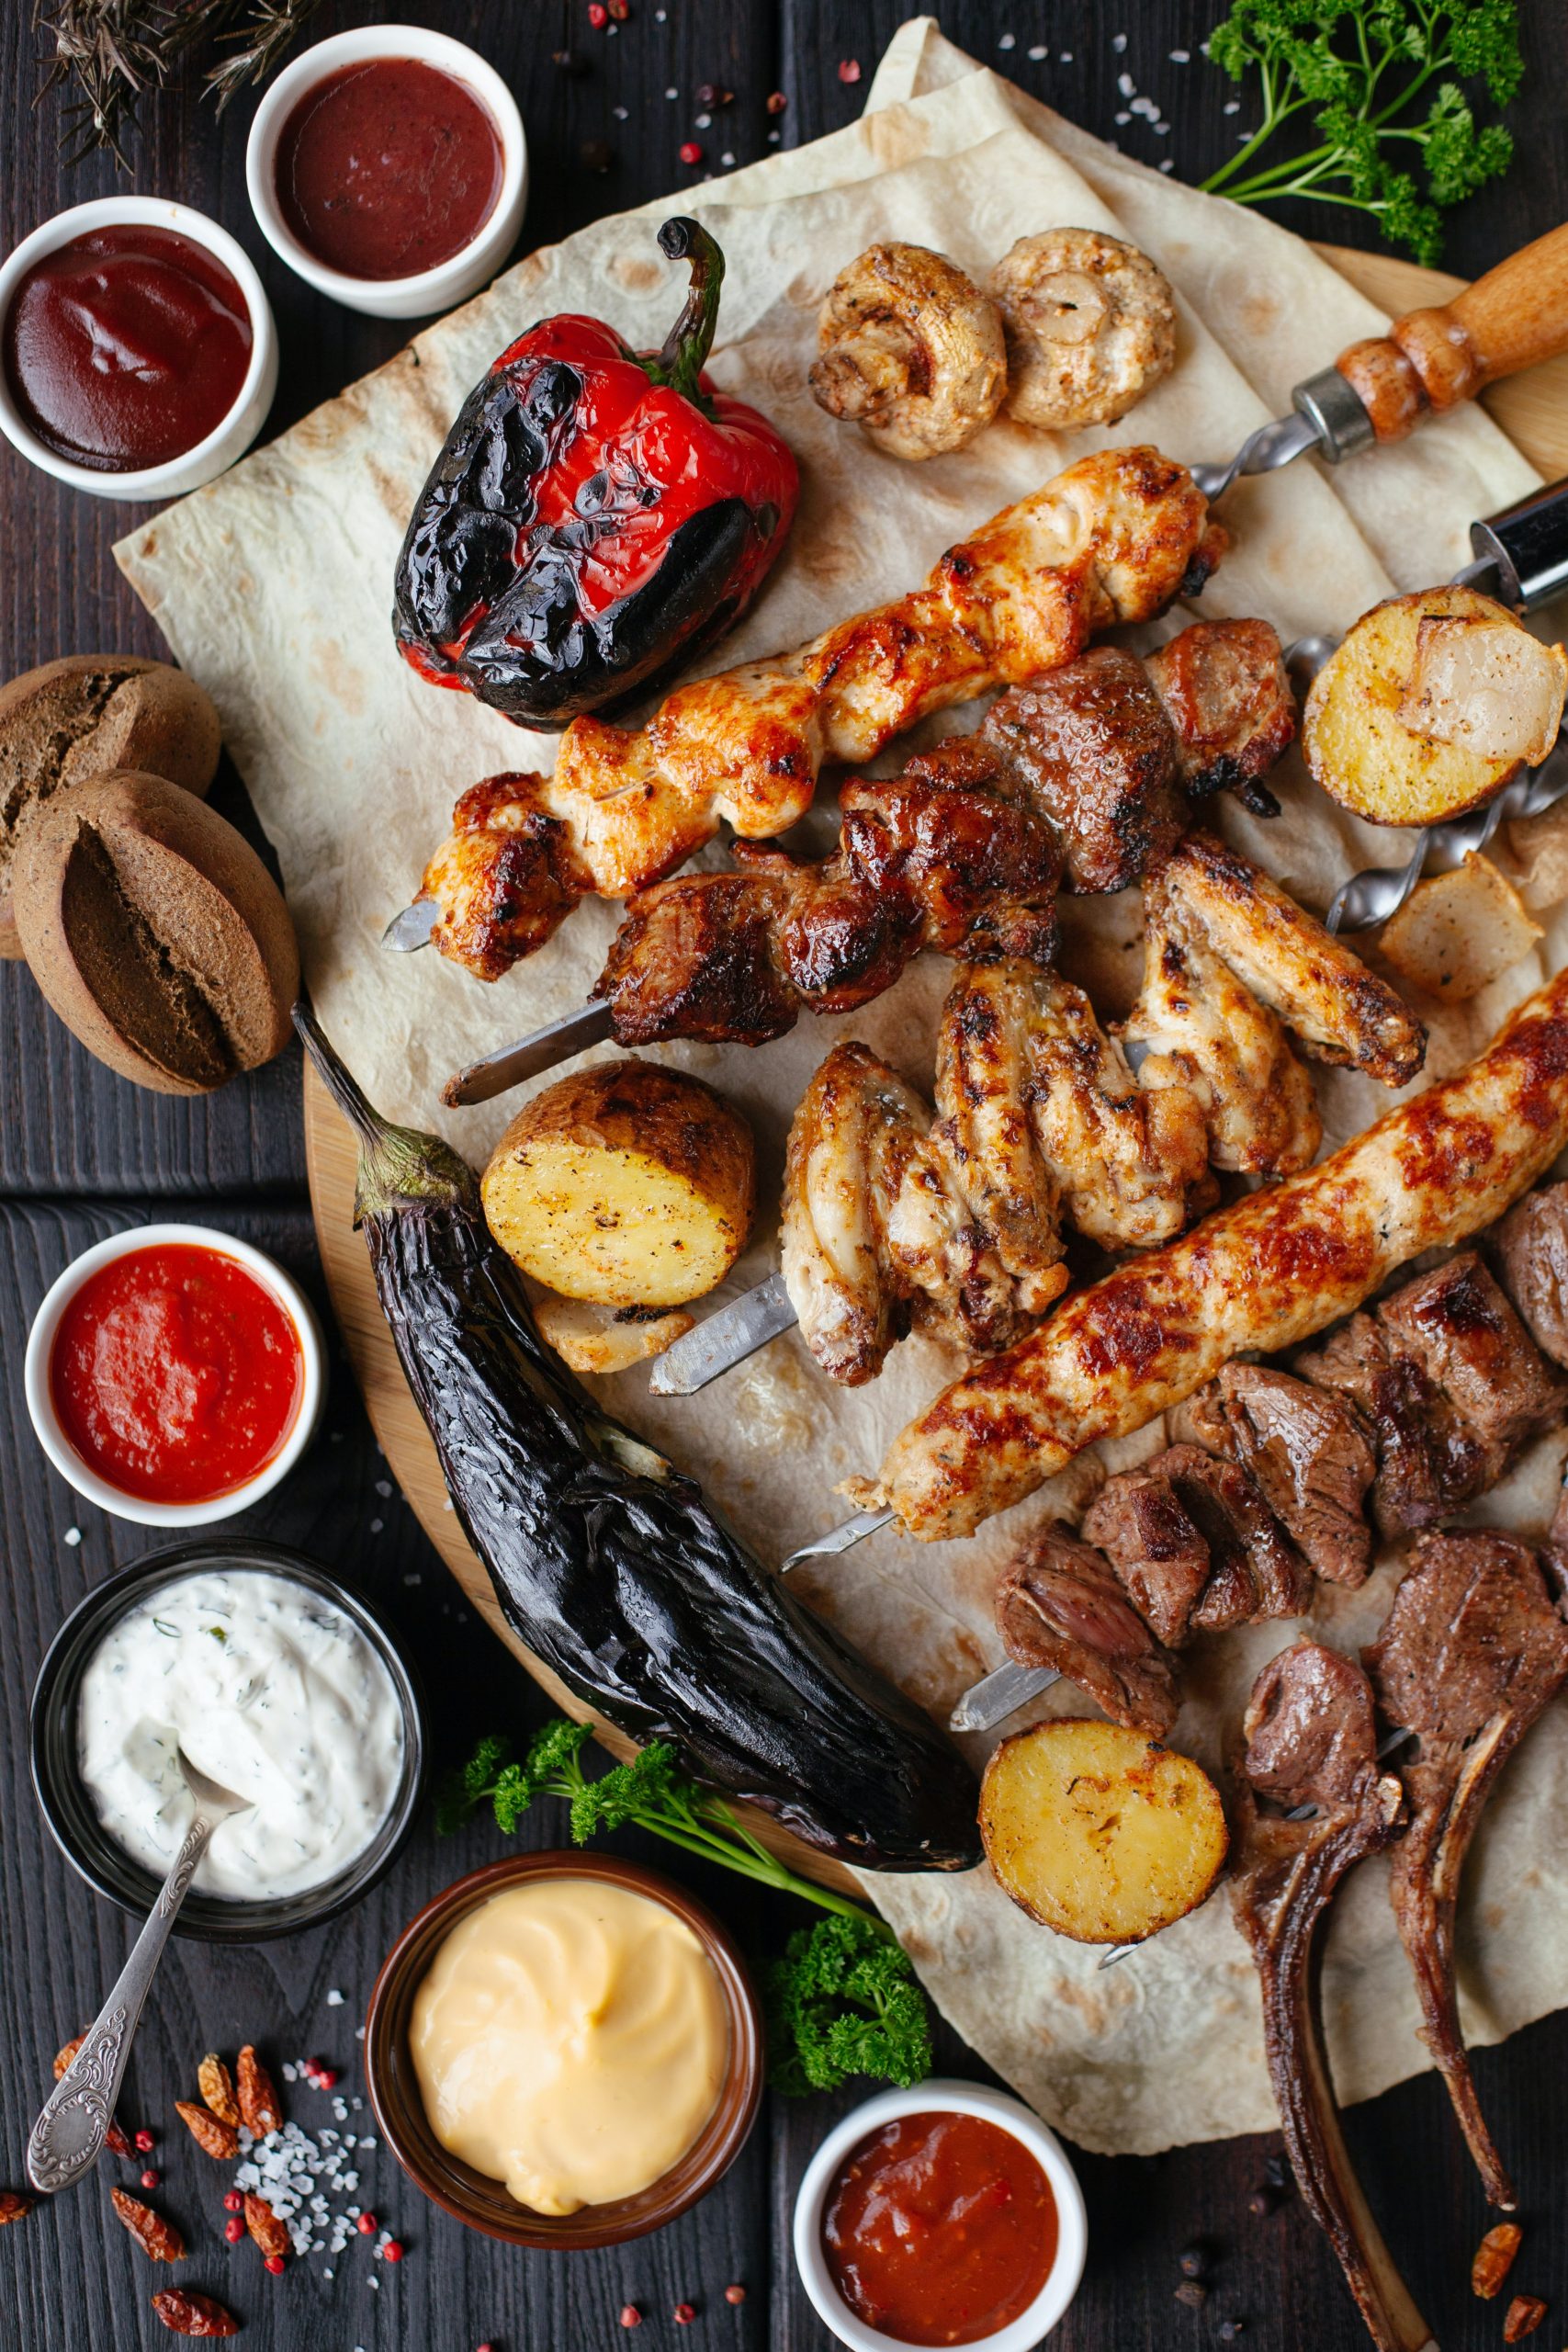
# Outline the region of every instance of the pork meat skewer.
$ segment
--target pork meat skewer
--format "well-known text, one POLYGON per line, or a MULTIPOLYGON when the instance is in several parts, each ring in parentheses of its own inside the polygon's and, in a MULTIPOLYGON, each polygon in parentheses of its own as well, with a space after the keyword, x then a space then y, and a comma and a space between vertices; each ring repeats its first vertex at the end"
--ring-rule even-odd
POLYGON ((1101 646, 998 699, 975 734, 946 737, 888 782, 852 777, 841 789, 840 842, 830 857, 811 863, 741 842, 739 871, 677 876, 637 893, 629 905, 589 1005, 459 1071, 443 1091, 454 1106, 486 1100, 605 1037, 632 1047, 676 1038, 760 1045, 791 1029, 801 1012, 843 1012, 882 994, 924 946, 976 962, 1011 956, 1048 964, 1055 951, 1054 900, 1065 865, 1071 888, 1094 892, 1124 888, 1175 846, 1198 800, 1224 786, 1277 809, 1261 779, 1294 738, 1297 717, 1277 637, 1266 622, 1196 623, 1141 662, 1121 649, 1101 646))
POLYGON ((1414 1973, 1423 2016, 1422 2034, 1440 2071, 1489 2200, 1511 2211, 1517 2199, 1481 2111, 1459 2020, 1453 1938, 1460 1876, 1483 1809, 1505 1761, 1568 1679, 1568 1628, 1552 1604, 1530 1548, 1498 1532, 1422 1536, 1382 1630, 1363 1656, 1382 1712, 1419 1739, 1401 1769, 1410 1804, 1410 1827, 1393 1853, 1390 1891, 1398 1928, 1414 1973))
POLYGON ((1355 1863, 1392 1843, 1404 1816, 1399 1779, 1377 1769, 1371 1689, 1354 1663, 1317 1645, 1302 1642, 1275 1657, 1255 1683, 1244 1720, 1245 1751, 1238 1778, 1239 1828, 1232 1892, 1237 1922, 1250 1947, 1261 1979, 1266 2057, 1290 2157, 1303 2200, 1330 2242, 1379 2352, 1433 2352, 1433 2340, 1377 2229, 1345 2147, 1323 2042, 1319 1987, 1322 1924, 1337 1887, 1355 1863))
MULTIPOLYGON (((840 623, 798 651, 680 686, 641 730, 581 716, 562 735, 553 775, 493 778, 457 803, 455 831, 426 868, 420 894, 436 911, 424 935, 479 977, 492 979, 537 949, 583 896, 626 897, 679 867, 726 822, 744 840, 778 836, 806 815, 824 761, 858 766, 921 718, 997 686, 1031 678, 1076 658, 1097 629, 1153 616, 1181 593, 1194 593, 1220 559, 1225 541, 1184 469, 1145 447, 1088 456, 942 556, 923 585, 902 600, 840 623)), ((412 944, 401 917, 396 944, 412 944)))

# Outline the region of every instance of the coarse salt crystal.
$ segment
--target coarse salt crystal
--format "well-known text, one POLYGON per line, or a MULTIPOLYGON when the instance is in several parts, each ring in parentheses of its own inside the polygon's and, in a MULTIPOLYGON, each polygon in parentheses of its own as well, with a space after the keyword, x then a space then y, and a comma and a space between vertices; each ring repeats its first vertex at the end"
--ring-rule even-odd
POLYGON ((1119 125, 1127 125, 1132 119, 1131 114, 1123 110, 1116 113, 1114 117, 1115 122, 1119 125))
POLYGON ((1135 85, 1131 75, 1124 73, 1118 77, 1118 89, 1122 96, 1130 100, 1134 94, 1135 85))
POLYGON ((326 2005, 330 2007, 338 2007, 344 2004, 345 1996, 342 1991, 334 1988, 328 1991, 326 1996, 326 2005))
POLYGON ((700 130, 705 130, 710 128, 712 123, 712 113, 699 113, 694 119, 695 127, 700 130))
POLYGON ((1174 160, 1168 157, 1160 162, 1157 167, 1161 173, 1170 173, 1174 167, 1174 160))
POLYGON ((733 166, 736 158, 732 153, 725 152, 720 158, 721 165, 728 168, 733 166))
POLYGON ((1074 62, 1074 53, 1069 51, 1064 51, 1059 53, 1059 62, 1064 64, 1074 62))
POLYGON ((671 86, 666 89, 664 96, 667 101, 672 101, 678 98, 679 93, 677 87, 671 86))
POLYGON ((1004 51, 1010 51, 1016 46, 1016 37, 1010 32, 1006 32, 998 37, 998 49, 1004 51))
POLYGON ((1032 62, 1041 62, 1047 56, 1047 50, 1043 44, 1037 44, 1031 47, 1027 52, 1028 58, 1032 62))
POLYGON ((1190 52, 1184 49, 1176 49, 1169 52, 1170 62, 1184 64, 1190 62, 1190 52))
POLYGON ((1112 37, 1111 45, 1114 52, 1121 54, 1126 51, 1128 36, 1123 32, 1120 32, 1112 37))
POLYGON ((1223 115, 1233 116, 1240 111, 1241 102, 1235 98, 1225 103, 1222 109, 1223 115))
POLYGON ((625 106, 617 106, 613 108, 614 119, 624 121, 629 119, 629 111, 625 106))
POLYGON ((294 2064, 285 2062, 281 2066, 280 2071, 283 2080, 287 2083, 293 2083, 299 2079, 299 2070, 294 2064))
POLYGON ((80 1545, 83 1540, 81 1528, 73 1526, 64 1531, 63 1540, 66 1544, 73 1548, 80 1545))

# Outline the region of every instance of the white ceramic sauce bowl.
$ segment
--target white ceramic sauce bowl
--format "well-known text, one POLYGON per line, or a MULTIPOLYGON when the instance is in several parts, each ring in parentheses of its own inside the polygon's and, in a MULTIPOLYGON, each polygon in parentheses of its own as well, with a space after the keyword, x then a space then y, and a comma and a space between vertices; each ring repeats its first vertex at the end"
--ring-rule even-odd
POLYGON ((211 1227, 176 1223, 158 1223, 130 1228, 88 1249, 69 1264, 47 1292, 30 1326, 24 1363, 24 1394, 34 1430, 49 1460, 79 1495, 114 1516, 152 1527, 192 1529, 227 1519, 250 1507, 278 1485, 303 1453, 319 1424, 325 1402, 324 1348, 317 1318, 302 1290, 274 1261, 250 1244, 211 1227), (301 1393, 294 1425, 276 1453, 252 1477, 228 1494, 192 1503, 168 1503, 142 1498, 104 1478, 77 1451, 60 1422, 51 1393, 51 1362, 62 1316, 85 1282, 105 1265, 142 1249, 185 1245, 214 1250, 242 1265, 282 1306, 297 1334, 300 1349, 301 1393))
POLYGON ((1024 2103, 1004 2091, 955 2079, 934 2077, 908 2089, 892 2089, 874 2097, 849 2113, 819 2145, 803 2177, 794 2212, 793 2246, 797 2267, 816 2312, 832 2334, 853 2352, 917 2352, 917 2348, 867 2325, 850 2310, 838 2290, 823 2248, 822 2223, 828 2195, 840 2166, 860 2142, 886 2124, 914 2114, 943 2112, 976 2116, 1012 2133, 1033 2154, 1048 2179, 1059 2218, 1055 2256, 1043 2288, 1026 2312, 999 2330, 976 2340, 975 2352, 1030 2352, 1063 2317, 1077 2290, 1087 2256, 1087 2214, 1077 2177, 1056 2136, 1024 2103))
POLYGON ((504 80, 482 58, 460 41, 414 25, 386 24, 337 33, 314 45, 275 77, 253 120, 246 151, 246 185, 257 225, 279 257, 307 283, 347 307, 374 317, 400 320, 437 314, 469 298, 491 280, 505 261, 521 229, 528 188, 527 144, 520 112, 504 80), (502 182, 494 209, 468 246, 431 269, 400 278, 365 280, 321 264, 295 237, 284 220, 276 197, 276 161, 279 140, 299 100, 318 83, 345 67, 378 60, 413 60, 431 66, 463 85, 480 101, 495 125, 502 150, 502 182))
POLYGON ((259 275, 237 241, 209 217, 183 204, 151 197, 122 195, 90 200, 51 218, 23 239, 0 266, 0 322, 6 318, 18 282, 36 263, 87 232, 111 225, 138 224, 164 227, 203 248, 226 268, 240 288, 251 321, 253 340, 250 363, 233 406, 212 432, 182 454, 155 466, 123 471, 107 471, 85 466, 49 448, 24 421, 0 368, 0 429, 28 461, 70 486, 96 496, 141 501, 172 499, 196 490, 231 466, 254 441, 272 404, 278 374, 278 348, 273 315, 259 275))

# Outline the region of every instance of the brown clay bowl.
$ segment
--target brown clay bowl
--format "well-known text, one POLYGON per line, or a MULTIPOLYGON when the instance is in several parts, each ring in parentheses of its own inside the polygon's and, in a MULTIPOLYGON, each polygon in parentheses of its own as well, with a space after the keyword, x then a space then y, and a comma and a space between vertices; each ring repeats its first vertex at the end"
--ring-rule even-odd
POLYGON ((618 1858, 550 1850, 509 1857, 460 1879, 426 1905, 405 1930, 384 1962, 373 1990, 367 2017, 365 2059, 369 2097, 383 2138, 416 2186, 457 2220, 494 2238, 531 2248, 587 2249, 625 2242, 658 2229, 687 2211, 716 2183, 738 2156, 755 2119, 762 2084, 762 2033, 757 1998, 738 1949, 727 1929, 692 1895, 660 1873, 618 1858), (729 2065, 716 2108, 696 2141, 676 2165, 637 2195, 559 2216, 541 2215, 517 2202, 503 2185, 451 2155, 435 2137, 426 2115, 408 2040, 414 1997, 442 1943, 464 1917, 493 1895, 535 1876, 547 1875, 605 1880, 665 1905, 697 1933, 718 1981, 729 2028, 729 2065))

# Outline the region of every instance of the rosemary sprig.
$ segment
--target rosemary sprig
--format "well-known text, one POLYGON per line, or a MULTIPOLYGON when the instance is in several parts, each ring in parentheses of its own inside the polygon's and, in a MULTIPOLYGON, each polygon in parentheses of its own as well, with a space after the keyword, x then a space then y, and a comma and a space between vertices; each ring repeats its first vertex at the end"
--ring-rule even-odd
POLYGON ((146 94, 167 86, 188 52, 214 40, 234 44, 234 52, 209 67, 204 86, 215 95, 220 111, 243 85, 265 78, 320 0, 35 0, 35 22, 51 60, 39 96, 63 83, 71 92, 63 109, 61 143, 66 161, 72 164, 100 147, 112 153, 120 168, 130 170, 125 142, 137 125, 139 105, 146 94))

